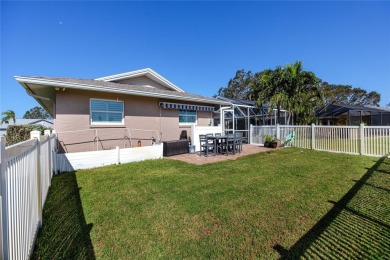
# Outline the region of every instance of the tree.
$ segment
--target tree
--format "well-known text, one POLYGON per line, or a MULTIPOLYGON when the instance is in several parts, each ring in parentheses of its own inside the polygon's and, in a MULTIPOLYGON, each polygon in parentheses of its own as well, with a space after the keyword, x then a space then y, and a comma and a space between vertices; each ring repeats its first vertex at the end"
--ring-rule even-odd
POLYGON ((47 113, 42 107, 36 106, 28 111, 24 114, 23 118, 28 119, 44 119, 51 118, 50 114, 47 113))
POLYGON ((285 76, 288 98, 289 102, 286 108, 289 112, 289 116, 286 124, 289 124, 292 115, 295 114, 296 116, 297 123, 307 124, 313 121, 314 117, 314 111, 316 107, 322 105, 323 101, 323 95, 319 88, 319 84, 321 80, 317 78, 313 72, 305 71, 303 69, 303 65, 301 61, 298 61, 293 64, 289 64, 285 66, 285 76))
POLYGON ((243 99, 251 99, 251 90, 250 86, 253 79, 253 75, 252 75, 251 71, 245 72, 243 68, 242 70, 237 70, 235 77, 229 80, 227 87, 222 87, 220 88, 215 96, 219 96, 228 98, 243 99))
POLYGON ((326 82, 322 82, 321 88, 324 93, 325 99, 325 104, 334 104, 355 105, 359 105, 361 106, 366 105, 379 106, 380 98, 380 94, 375 91, 367 92, 366 90, 359 88, 354 88, 349 85, 336 85, 330 84, 326 82))
POLYGON ((257 99, 257 103, 259 106, 265 103, 269 104, 272 110, 275 106, 277 110, 277 122, 281 124, 280 110, 283 108, 289 112, 287 123, 289 123, 292 114, 296 114, 299 123, 306 124, 313 120, 314 116, 314 108, 320 106, 323 101, 323 94, 319 87, 320 79, 317 78, 313 72, 304 71, 303 66, 301 61, 298 61, 293 64, 290 64, 283 67, 278 66, 275 70, 266 70, 261 73, 260 79, 253 86, 253 94, 257 99))
POLYGON ((257 105, 261 106, 267 102, 272 110, 276 105, 277 111, 277 119, 280 124, 280 111, 282 106, 289 106, 285 103, 288 103, 288 97, 287 90, 285 86, 284 69, 279 66, 274 70, 269 69, 264 71, 260 74, 256 85, 256 82, 253 86, 253 94, 257 101, 257 105))
POLYGON ((15 114, 16 113, 12 110, 8 110, 4 112, 2 112, 3 117, 4 116, 1 121, 1 124, 12 119, 14 124, 16 123, 15 114))

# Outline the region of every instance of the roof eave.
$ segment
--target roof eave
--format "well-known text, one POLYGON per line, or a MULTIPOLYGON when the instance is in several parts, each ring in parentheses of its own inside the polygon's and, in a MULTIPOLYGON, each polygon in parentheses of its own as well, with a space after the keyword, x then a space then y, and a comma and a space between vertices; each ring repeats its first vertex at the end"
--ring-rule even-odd
MULTIPOLYGON (((60 81, 44 79, 40 79, 28 77, 20 76, 15 76, 15 78, 18 82, 24 86, 26 86, 22 84, 36 84, 49 86, 56 87, 62 87, 74 89, 78 89, 94 91, 116 93, 141 96, 149 97, 164 98, 171 99, 189 101, 206 103, 220 105, 227 105, 228 103, 215 99, 216 100, 191 97, 186 97, 169 94, 157 93, 148 92, 137 90, 127 90, 115 88, 101 86, 97 86, 86 84, 72 83, 60 81)), ((40 104, 40 102, 36 99, 40 104)))

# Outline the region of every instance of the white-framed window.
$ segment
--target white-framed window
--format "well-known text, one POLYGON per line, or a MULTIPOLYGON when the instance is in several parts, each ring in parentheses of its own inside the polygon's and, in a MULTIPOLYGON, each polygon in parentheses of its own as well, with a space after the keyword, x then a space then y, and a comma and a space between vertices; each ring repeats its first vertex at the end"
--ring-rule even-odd
POLYGON ((180 109, 179 112, 179 124, 196 124, 197 114, 195 110, 188 110, 180 109))
POLYGON ((95 99, 90 99, 90 116, 91 124, 94 125, 104 124, 111 125, 122 125, 124 122, 124 102, 122 101, 109 100, 95 99))

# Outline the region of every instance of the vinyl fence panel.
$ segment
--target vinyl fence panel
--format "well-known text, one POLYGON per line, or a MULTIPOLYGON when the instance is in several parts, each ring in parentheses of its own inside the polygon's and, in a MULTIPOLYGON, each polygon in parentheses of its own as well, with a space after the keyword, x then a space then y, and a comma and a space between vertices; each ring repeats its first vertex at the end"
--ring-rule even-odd
POLYGON ((371 156, 380 156, 389 155, 390 151, 390 127, 386 126, 364 126, 363 124, 359 126, 318 126, 314 125, 308 126, 286 126, 282 125, 274 126, 250 126, 250 134, 251 132, 250 140, 251 144, 257 144, 262 145, 264 135, 269 134, 280 137, 282 146, 288 146, 340 153, 368 155, 371 156), (286 142, 286 135, 294 134, 294 140, 291 142, 286 142))
POLYGON ((1 221, 0 225, 1 259, 28 259, 33 249, 38 230, 42 222, 42 210, 52 177, 51 159, 55 146, 49 145, 55 143, 55 136, 47 136, 41 137, 39 132, 32 134, 33 139, 13 145, 5 148, 5 138, 1 137, 0 167, 1 181, 1 221))

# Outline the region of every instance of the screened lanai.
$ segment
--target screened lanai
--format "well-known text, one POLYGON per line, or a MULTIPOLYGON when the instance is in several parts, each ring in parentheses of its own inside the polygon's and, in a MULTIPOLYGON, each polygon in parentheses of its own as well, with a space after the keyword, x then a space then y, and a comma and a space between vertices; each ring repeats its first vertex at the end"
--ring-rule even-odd
POLYGON ((358 125, 362 123, 369 126, 390 126, 390 110, 385 108, 370 106, 357 106, 347 105, 331 104, 326 107, 321 109, 316 112, 316 115, 318 119, 318 124, 323 125, 358 125))
MULTIPOLYGON (((277 110, 275 109, 270 110, 268 105, 263 105, 262 107, 258 108, 255 101, 246 100, 238 99, 234 99, 222 97, 215 97, 218 99, 231 103, 231 106, 221 106, 219 110, 214 111, 214 125, 216 126, 222 123, 222 130, 226 133, 242 132, 244 138, 243 142, 249 142, 249 137, 250 125, 277 125, 277 110)), ((287 124, 288 114, 286 110, 281 110, 281 124, 287 124)))

